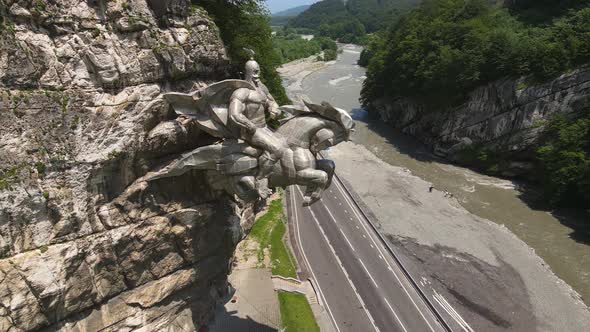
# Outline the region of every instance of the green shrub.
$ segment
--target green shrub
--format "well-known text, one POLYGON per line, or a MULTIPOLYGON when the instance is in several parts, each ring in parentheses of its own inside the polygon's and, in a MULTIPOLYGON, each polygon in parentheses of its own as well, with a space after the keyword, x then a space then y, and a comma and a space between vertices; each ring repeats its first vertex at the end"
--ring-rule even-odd
POLYGON ((542 145, 537 149, 537 156, 541 164, 542 172, 540 179, 544 186, 545 195, 553 205, 558 206, 590 208, 590 110, 587 110, 582 117, 575 120, 568 120, 562 115, 557 116, 549 122, 544 132, 542 145))
POLYGON ((337 59, 337 52, 334 50, 329 49, 331 50, 326 50, 324 53, 324 61, 332 61, 337 59))
POLYGON ((35 165, 37 172, 41 177, 44 176, 46 168, 45 164, 41 162, 37 162, 35 165))

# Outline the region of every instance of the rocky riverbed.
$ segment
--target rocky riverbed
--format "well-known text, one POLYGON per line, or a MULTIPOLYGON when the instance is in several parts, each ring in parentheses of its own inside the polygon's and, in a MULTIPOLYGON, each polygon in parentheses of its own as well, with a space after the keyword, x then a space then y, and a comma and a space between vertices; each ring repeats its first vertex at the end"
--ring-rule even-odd
MULTIPOLYGON (((514 218, 523 218, 522 207, 510 198, 517 185, 511 182, 481 175, 443 162, 418 145, 406 144, 407 138, 381 135, 382 131, 366 117, 358 102, 360 87, 364 78, 364 70, 355 65, 361 49, 345 45, 343 53, 335 63, 318 67, 312 58, 308 59, 309 68, 299 62, 295 71, 287 64, 281 71, 292 99, 304 97, 315 101, 326 100, 338 106, 351 110, 357 121, 357 132, 351 143, 342 144, 328 152, 329 157, 337 162, 337 171, 356 191, 365 205, 379 221, 382 230, 413 273, 432 296, 444 298, 453 306, 474 330, 489 331, 580 331, 590 326, 590 312, 578 293, 553 273, 543 259, 512 230, 500 224, 481 217, 479 213, 471 213, 472 201, 483 197, 492 198, 490 191, 499 197, 498 201, 482 201, 495 209, 507 209, 499 215, 510 215, 510 209, 515 210, 514 218), (306 76, 299 73, 310 71, 306 76), (430 192, 430 185, 436 187, 430 192), (448 185, 454 181, 456 186, 448 185)), ((571 263, 570 270, 580 269, 571 263)), ((486 216, 496 217, 492 210, 486 216)), ((584 265, 584 256, 577 261, 584 265)), ((581 273, 589 272, 582 268, 581 273)), ((529 217, 537 215, 530 212, 529 217)), ((528 222, 521 219, 518 223, 528 222)))

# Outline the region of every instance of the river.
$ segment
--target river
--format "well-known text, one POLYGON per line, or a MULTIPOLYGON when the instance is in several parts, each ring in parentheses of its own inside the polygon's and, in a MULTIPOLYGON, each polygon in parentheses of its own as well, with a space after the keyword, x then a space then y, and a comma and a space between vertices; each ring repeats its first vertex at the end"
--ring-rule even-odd
POLYGON ((365 78, 365 70, 356 65, 361 49, 355 46, 347 45, 334 63, 310 74, 303 79, 301 86, 302 92, 314 101, 325 100, 345 109, 349 109, 357 122, 357 129, 353 141, 364 146, 384 161, 392 165, 407 168, 415 175, 433 184, 437 189, 450 191, 469 212, 503 225, 534 249, 559 277, 573 287, 584 299, 586 304, 590 304, 590 245, 572 229, 564 225, 551 213, 533 209, 520 198, 521 194, 515 182, 482 175, 468 169, 449 164, 433 156, 428 149, 413 139, 395 132, 392 128, 374 119, 369 118, 358 101, 362 84, 365 78))

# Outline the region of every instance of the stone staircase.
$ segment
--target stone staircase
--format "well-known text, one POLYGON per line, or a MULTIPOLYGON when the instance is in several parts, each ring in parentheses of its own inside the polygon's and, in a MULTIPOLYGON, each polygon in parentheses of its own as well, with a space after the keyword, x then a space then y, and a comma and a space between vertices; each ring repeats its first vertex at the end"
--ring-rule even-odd
POLYGON ((273 286, 276 291, 283 291, 302 294, 306 296, 310 305, 315 305, 319 304, 319 302, 314 289, 310 281, 302 281, 292 278, 288 278, 280 276, 273 275, 271 278, 273 283, 273 286))

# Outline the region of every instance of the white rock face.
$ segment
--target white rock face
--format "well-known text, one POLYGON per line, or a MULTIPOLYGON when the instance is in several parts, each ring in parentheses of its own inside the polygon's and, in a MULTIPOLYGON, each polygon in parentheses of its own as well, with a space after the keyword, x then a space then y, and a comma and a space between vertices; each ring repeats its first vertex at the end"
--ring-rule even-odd
POLYGON ((145 183, 141 177, 175 155, 208 143, 209 138, 187 120, 177 118, 161 95, 168 90, 187 91, 227 76, 229 61, 216 27, 203 10, 189 7, 190 1, 177 0, 157 1, 138 0, 96 1, 66 0, 4 0, 0 6, 5 21, 0 39, 0 331, 27 331, 43 329, 69 331, 196 330, 209 319, 212 307, 227 290, 226 278, 236 243, 241 238, 242 226, 251 224, 254 209, 209 190, 203 172, 192 172, 180 178, 145 183))
POLYGON ((486 148, 526 158, 526 153, 536 142, 545 124, 554 114, 561 113, 572 118, 590 108, 590 68, 585 67, 565 74, 558 78, 542 84, 528 84, 525 78, 500 80, 474 90, 468 97, 465 103, 458 107, 439 110, 416 101, 404 99, 392 101, 385 98, 374 102, 370 107, 386 122, 408 134, 413 136, 434 147, 437 152, 451 159, 457 159, 460 151, 469 145, 476 145, 481 148, 486 148))

